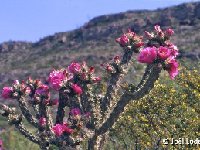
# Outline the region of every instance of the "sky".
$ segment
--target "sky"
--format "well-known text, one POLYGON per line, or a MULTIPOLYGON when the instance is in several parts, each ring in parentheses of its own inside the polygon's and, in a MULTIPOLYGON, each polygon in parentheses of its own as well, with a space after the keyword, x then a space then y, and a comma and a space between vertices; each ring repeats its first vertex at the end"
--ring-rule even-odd
POLYGON ((72 30, 77 28, 83 25, 91 19, 95 17, 100 15, 111 14, 132 10, 147 9, 151 10, 159 8, 164 8, 169 6, 176 5, 186 2, 192 2, 198 0, 1 0, 0 3, 0 39, 0 43, 10 40, 19 41, 28 41, 35 42, 42 38, 46 36, 51 35, 57 32, 63 32, 72 30))

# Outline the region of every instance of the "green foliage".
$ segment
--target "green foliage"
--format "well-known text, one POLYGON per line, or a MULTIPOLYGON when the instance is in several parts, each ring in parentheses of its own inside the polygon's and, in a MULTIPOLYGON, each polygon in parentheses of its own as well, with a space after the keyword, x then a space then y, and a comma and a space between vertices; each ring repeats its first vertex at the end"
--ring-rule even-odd
POLYGON ((3 131, 0 136, 3 141, 3 148, 6 150, 21 150, 25 149, 30 150, 39 150, 39 146, 31 142, 23 136, 24 135, 18 134, 20 133, 13 128, 15 127, 11 127, 11 128, 5 130, 7 131, 3 131))
POLYGON ((189 147, 187 148, 195 149, 198 147, 195 145, 191 146, 185 145, 164 145, 162 139, 166 138, 170 139, 172 138, 176 139, 183 138, 195 139, 200 137, 200 121, 199 117, 200 113, 200 79, 199 72, 196 70, 190 71, 183 68, 180 73, 178 77, 174 82, 167 80, 162 79, 156 83, 155 88, 145 97, 138 101, 135 101, 127 107, 125 113, 121 117, 116 124, 115 128, 112 130, 110 144, 108 149, 115 149, 115 147, 122 149, 146 149, 165 148, 170 149, 174 147, 178 149, 189 147), (162 81, 166 82, 164 85, 162 81))

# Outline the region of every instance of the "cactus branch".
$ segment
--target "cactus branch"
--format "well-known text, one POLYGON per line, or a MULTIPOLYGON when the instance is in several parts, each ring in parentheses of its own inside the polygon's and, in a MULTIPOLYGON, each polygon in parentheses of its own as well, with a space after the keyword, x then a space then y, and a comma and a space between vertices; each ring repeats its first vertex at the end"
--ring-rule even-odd
POLYGON ((19 97, 17 100, 19 104, 20 110, 21 108, 22 113, 29 123, 35 127, 38 128, 38 123, 36 118, 34 117, 33 116, 28 108, 27 104, 24 98, 25 97, 19 97))
POLYGON ((22 123, 22 115, 16 114, 14 109, 7 106, 3 104, 0 104, 1 110, 3 111, 2 116, 8 118, 11 125, 13 124, 19 131, 19 132, 31 141, 37 144, 41 143, 40 142, 39 138, 38 138, 27 130, 22 123))
POLYGON ((115 73, 111 75, 111 78, 109 82, 109 85, 108 85, 106 93, 101 103, 101 111, 102 109, 103 113, 105 113, 109 107, 113 107, 109 105, 111 104, 110 103, 114 94, 118 91, 120 82, 121 82, 121 78, 122 79, 129 68, 131 63, 131 59, 134 51, 126 50, 125 51, 120 64, 119 65, 121 69, 123 72, 118 71, 115 73))
POLYGON ((143 77, 141 81, 135 89, 134 91, 130 92, 127 91, 123 94, 118 102, 114 108, 110 115, 100 128, 96 130, 96 134, 99 135, 103 134, 109 130, 114 124, 119 117, 119 116, 123 111, 125 106, 132 100, 137 100, 139 99, 149 92, 153 87, 156 80, 158 79, 161 68, 158 67, 158 64, 150 64, 152 65, 148 65, 146 69, 143 77))

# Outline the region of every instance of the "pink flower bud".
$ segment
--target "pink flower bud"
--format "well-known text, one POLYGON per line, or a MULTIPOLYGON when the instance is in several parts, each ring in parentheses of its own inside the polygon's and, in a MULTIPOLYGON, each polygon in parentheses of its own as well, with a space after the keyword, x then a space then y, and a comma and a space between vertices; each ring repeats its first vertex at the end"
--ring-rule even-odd
POLYGON ((87 74, 86 73, 82 73, 81 76, 82 81, 83 80, 87 80, 87 74))
POLYGON ((129 39, 126 34, 123 34, 120 38, 116 39, 116 42, 120 44, 123 48, 125 46, 129 43, 129 39))
POLYGON ((130 39, 134 37, 135 35, 135 33, 130 30, 132 29, 128 29, 128 33, 127 31, 126 36, 130 39))
POLYGON ((70 114, 74 116, 79 115, 81 115, 81 110, 78 108, 73 108, 72 110, 71 108, 70 114))
POLYGON ((35 94, 43 96, 48 96, 49 94, 49 87, 48 86, 43 84, 44 85, 40 85, 36 90, 35 94))
POLYGON ((172 49, 171 52, 171 56, 176 57, 177 57, 179 53, 178 54, 178 50, 172 49))
POLYGON ((101 79, 100 77, 93 77, 92 80, 95 84, 96 83, 102 80, 101 79))
POLYGON ((165 31, 166 36, 170 36, 169 37, 173 35, 174 34, 174 30, 170 28, 165 31))
POLYGON ((0 148, 2 148, 3 144, 3 142, 1 138, 0 140, 0 148))
POLYGON ((121 63, 120 62, 120 57, 119 56, 115 56, 114 58, 114 62, 117 64, 121 63))
POLYGON ((94 73, 95 69, 94 67, 90 67, 89 70, 90 75, 91 74, 94 73))
POLYGON ((63 125, 59 124, 56 124, 56 125, 52 127, 52 130, 56 136, 61 136, 63 133, 63 125))
POLYGON ((4 87, 2 93, 2 97, 5 99, 11 98, 11 94, 13 93, 13 88, 11 87, 4 87))
POLYGON ((39 122, 40 126, 45 126, 46 124, 46 118, 42 117, 39 119, 39 122))
POLYGON ((139 48, 145 45, 144 44, 143 42, 138 42, 140 43, 136 43, 133 45, 137 48, 139 48))
POLYGON ((74 93, 79 95, 83 93, 81 92, 83 92, 81 87, 76 84, 72 84, 72 88, 74 92, 74 93))
POLYGON ((159 25, 155 25, 154 28, 157 33, 163 32, 162 31, 159 25))
POLYGON ((65 122, 62 127, 63 128, 63 132, 70 134, 71 134, 75 131, 73 129, 69 128, 67 124, 65 122))
POLYGON ((20 85, 19 80, 15 80, 14 83, 14 84, 19 85, 19 83, 20 85))
POLYGON ((152 33, 148 33, 150 32, 145 31, 145 36, 149 39, 150 39, 154 38, 154 34, 152 33))
POLYGON ((106 67, 106 69, 108 72, 112 72, 114 70, 113 67, 108 64, 106 67))
POLYGON ((68 65, 68 69, 71 73, 75 73, 76 74, 81 72, 81 65, 78 63, 71 63, 69 67, 68 65))

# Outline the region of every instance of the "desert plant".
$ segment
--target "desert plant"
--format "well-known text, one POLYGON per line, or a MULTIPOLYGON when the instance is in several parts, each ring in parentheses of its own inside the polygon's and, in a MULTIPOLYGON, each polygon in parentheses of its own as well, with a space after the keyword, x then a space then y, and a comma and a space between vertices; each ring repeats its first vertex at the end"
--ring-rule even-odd
POLYGON ((154 32, 145 32, 147 38, 147 42, 143 42, 143 38, 130 30, 126 33, 116 40, 124 50, 123 57, 115 56, 112 62, 103 65, 105 69, 110 75, 105 93, 94 92, 98 90, 98 82, 100 82, 100 77, 96 77, 94 74, 95 70, 94 67, 89 67, 84 61, 82 64, 75 62, 71 63, 67 69, 54 70, 49 74, 48 85, 43 84, 40 80, 34 80, 30 78, 26 81, 22 81, 21 83, 17 80, 13 83, 12 87, 3 87, 2 97, 6 98, 16 98, 22 113, 17 112, 14 108, 11 108, 1 103, 1 108, 3 111, 2 115, 8 118, 9 123, 14 125, 26 138, 39 145, 41 149, 49 149, 51 145, 57 146, 60 149, 78 149, 81 144, 91 150, 94 149, 102 149, 109 132, 123 111, 125 106, 132 100, 137 100, 145 96, 153 87, 155 82, 159 77, 162 68, 168 71, 171 79, 173 79, 178 73, 178 64, 175 59, 178 53, 178 50, 176 46, 170 42, 170 38, 174 32, 172 29, 162 30, 157 24, 154 28, 154 32), (120 84, 130 68, 133 62, 132 59, 135 53, 139 53, 137 59, 139 62, 147 64, 144 75, 137 86, 133 86, 130 84, 129 88, 121 88, 120 84), (23 122, 24 118, 34 127, 38 130, 35 135, 25 127, 23 122), (50 87, 59 93, 59 99, 57 100, 50 99, 50 87), (54 120, 50 108, 54 108, 54 104, 58 106, 54 120), (69 113, 67 113, 65 108, 69 108, 69 113), (88 144, 83 144, 85 140, 88 144))
POLYGON ((182 138, 186 139, 195 140, 199 137, 200 133, 199 117, 200 91, 200 78, 199 73, 196 69, 190 70, 185 69, 184 67, 180 67, 179 74, 174 83, 168 80, 169 79, 163 80, 165 79, 159 80, 149 94, 144 97, 139 101, 134 101, 129 104, 125 109, 126 110, 117 122, 114 128, 111 132, 110 136, 112 144, 120 149, 140 149, 173 149, 171 148, 180 149, 198 149, 198 144, 182 144, 178 145, 168 144, 165 143, 165 139, 171 140, 172 138, 177 139, 182 138))

